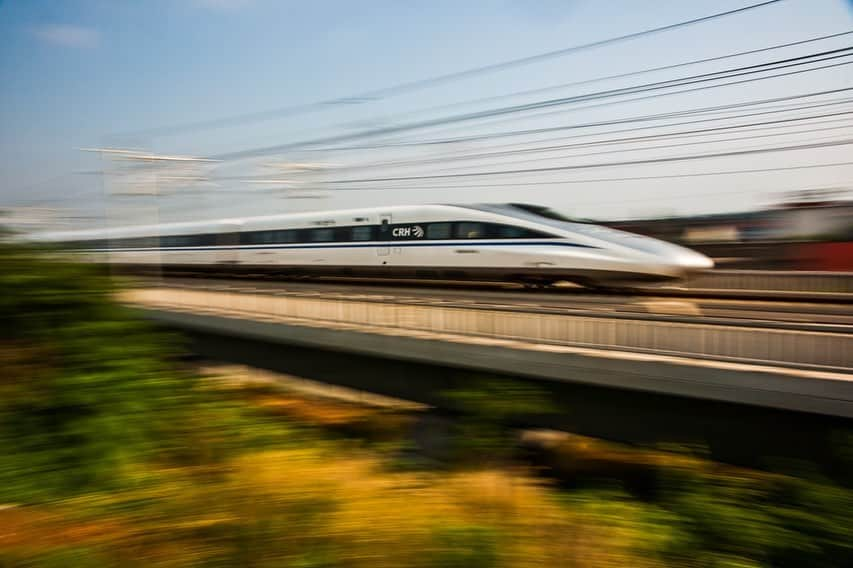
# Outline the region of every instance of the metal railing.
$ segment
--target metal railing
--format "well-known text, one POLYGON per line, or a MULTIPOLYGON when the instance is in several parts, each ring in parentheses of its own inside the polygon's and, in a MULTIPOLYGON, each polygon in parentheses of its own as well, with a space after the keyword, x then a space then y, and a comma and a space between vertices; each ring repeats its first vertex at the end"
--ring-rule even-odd
POLYGON ((156 309, 194 312, 256 320, 350 328, 365 332, 392 333, 405 331, 447 335, 484 337, 533 343, 634 351, 763 364, 846 371, 853 367, 853 334, 828 333, 692 323, 618 319, 560 314, 528 314, 521 312, 427 305, 396 304, 344 299, 310 298, 283 295, 166 288, 146 288, 127 291, 124 298, 129 303, 156 309))

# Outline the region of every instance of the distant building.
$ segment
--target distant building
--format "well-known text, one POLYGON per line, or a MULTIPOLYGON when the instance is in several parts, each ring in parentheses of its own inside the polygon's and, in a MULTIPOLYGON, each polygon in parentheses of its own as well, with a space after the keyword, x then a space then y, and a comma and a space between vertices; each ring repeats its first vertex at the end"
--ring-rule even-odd
POLYGON ((692 244, 734 242, 765 240, 853 240, 853 200, 844 198, 844 192, 837 190, 809 190, 789 194, 783 202, 769 209, 757 211, 655 219, 617 221, 608 223, 610 226, 671 241, 692 244))
POLYGON ((612 222, 607 223, 613 227, 674 242, 689 243, 734 242, 745 240, 767 238, 774 230, 774 222, 766 210, 756 212, 744 212, 682 217, 612 222))
POLYGON ((782 239, 811 240, 853 240, 853 200, 842 198, 842 194, 837 190, 811 190, 792 193, 774 212, 778 231, 775 237, 782 239))

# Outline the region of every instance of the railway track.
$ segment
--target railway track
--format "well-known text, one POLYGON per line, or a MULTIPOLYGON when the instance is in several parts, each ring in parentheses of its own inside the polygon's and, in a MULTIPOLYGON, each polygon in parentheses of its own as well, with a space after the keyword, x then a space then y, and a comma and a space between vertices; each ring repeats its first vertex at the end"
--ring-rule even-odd
POLYGON ((653 284, 605 289, 587 288, 566 282, 547 287, 533 287, 515 283, 459 281, 447 280, 390 279, 341 276, 318 276, 306 277, 244 272, 219 273, 214 270, 187 271, 183 269, 156 269, 152 272, 139 267, 124 269, 128 274, 170 279, 188 279, 278 282, 287 283, 310 283, 317 286, 332 285, 369 286, 400 289, 421 289, 507 291, 579 296, 614 296, 659 297, 693 299, 724 299, 762 302, 769 301, 783 301, 816 304, 820 303, 853 305, 853 273, 738 270, 715 270, 696 274, 678 284, 653 284))
MULTIPOLYGON (((619 319, 752 327, 828 333, 853 333, 853 310, 847 302, 808 302, 776 299, 722 298, 691 294, 688 289, 678 296, 649 290, 642 294, 600 293, 577 287, 530 290, 511 285, 467 283, 407 283, 403 285, 363 281, 315 281, 308 282, 222 278, 183 278, 171 277, 155 281, 160 286, 198 290, 280 295, 309 298, 323 298, 409 305, 424 305, 541 314, 556 314, 603 317, 619 319)), ((141 279, 140 284, 150 284, 153 280, 141 279)))

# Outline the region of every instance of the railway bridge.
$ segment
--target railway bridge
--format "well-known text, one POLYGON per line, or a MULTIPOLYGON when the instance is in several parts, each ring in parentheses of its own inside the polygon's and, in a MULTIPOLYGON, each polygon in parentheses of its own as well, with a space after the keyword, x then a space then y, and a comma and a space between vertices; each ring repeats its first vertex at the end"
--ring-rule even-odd
POLYGON ((481 375, 508 376, 543 386, 566 411, 540 424, 627 442, 716 443, 746 462, 757 446, 783 453, 820 451, 820 440, 835 429, 848 427, 853 411, 853 315, 849 309, 851 295, 828 277, 795 280, 754 274, 751 290, 744 287, 747 275, 721 274, 715 282, 692 283, 687 289, 655 289, 631 296, 601 295, 571 289, 543 292, 476 287, 432 287, 346 282, 287 282, 169 278, 128 290, 124 299, 160 323, 186 331, 200 356, 278 370, 316 380, 440 406, 443 393, 481 375))

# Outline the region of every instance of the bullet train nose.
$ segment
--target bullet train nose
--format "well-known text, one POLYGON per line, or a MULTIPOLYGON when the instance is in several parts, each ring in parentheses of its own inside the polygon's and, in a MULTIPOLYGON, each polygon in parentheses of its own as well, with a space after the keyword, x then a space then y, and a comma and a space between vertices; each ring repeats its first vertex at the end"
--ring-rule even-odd
POLYGON ((712 269, 715 265, 713 260, 705 255, 694 251, 685 249, 678 257, 676 261, 678 265, 687 270, 705 270, 712 269))
POLYGON ((714 266, 714 261, 705 255, 684 247, 667 243, 652 255, 656 261, 650 262, 648 267, 650 271, 654 267, 661 274, 667 274, 675 278, 682 278, 692 273, 700 272, 712 269, 714 266))

